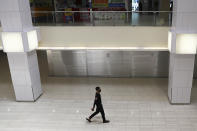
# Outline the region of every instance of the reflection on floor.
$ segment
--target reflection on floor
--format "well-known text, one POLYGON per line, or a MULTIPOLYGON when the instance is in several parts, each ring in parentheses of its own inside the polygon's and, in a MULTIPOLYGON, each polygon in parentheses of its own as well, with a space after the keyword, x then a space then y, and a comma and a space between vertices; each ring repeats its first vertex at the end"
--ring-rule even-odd
MULTIPOLYGON (((192 93, 192 105, 170 105, 167 96, 167 79, 160 79, 152 78, 146 79, 138 78, 134 79, 118 78, 60 78, 46 77, 46 68, 41 67, 42 85, 44 93, 38 101, 34 103, 29 102, 15 102, 14 94, 12 88, 8 69, 6 61, 0 61, 1 71, 0 80, 0 131, 83 131, 81 130, 88 131, 197 131, 197 88, 193 88, 192 93), (93 119, 94 122, 90 123, 85 122, 85 118, 92 113, 90 110, 92 106, 96 86, 101 86, 102 90, 102 96, 104 108, 105 108, 106 116, 112 122, 108 124, 103 124, 100 115, 93 119)), ((40 61, 40 65, 42 65, 43 61, 40 61)))

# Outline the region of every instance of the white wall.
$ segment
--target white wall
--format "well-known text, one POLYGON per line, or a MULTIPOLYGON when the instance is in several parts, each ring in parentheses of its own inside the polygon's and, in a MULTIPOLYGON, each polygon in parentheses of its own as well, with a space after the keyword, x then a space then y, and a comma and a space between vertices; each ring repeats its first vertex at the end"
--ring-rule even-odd
POLYGON ((2 44, 0 40, 0 50, 2 50, 3 46, 2 48, 2 44))
POLYGON ((173 0, 174 4, 173 5, 173 9, 174 13, 173 14, 173 18, 172 29, 175 30, 177 31, 175 32, 188 33, 197 33, 197 10, 196 6, 197 4, 197 0, 173 0))
POLYGON ((134 46, 141 47, 139 46, 148 47, 167 47, 168 39, 168 35, 169 27, 126 27, 128 26, 122 27, 86 27, 88 26, 80 27, 66 27, 60 26, 62 27, 55 26, 57 27, 52 27, 42 26, 44 27, 40 27, 41 39, 41 41, 40 45, 53 46, 105 46, 134 46))
MULTIPOLYGON (((2 48, 2 41, 0 36, 0 51, 2 48)), ((1 26, 0 28, 0 34, 2 31, 1 26)))

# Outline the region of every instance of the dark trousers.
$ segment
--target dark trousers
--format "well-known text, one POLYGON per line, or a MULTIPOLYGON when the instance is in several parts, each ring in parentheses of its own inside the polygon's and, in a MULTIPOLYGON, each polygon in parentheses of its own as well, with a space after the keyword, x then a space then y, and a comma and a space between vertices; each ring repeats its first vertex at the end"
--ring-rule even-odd
POLYGON ((96 109, 96 111, 88 118, 91 119, 92 118, 99 113, 101 113, 103 121, 107 120, 105 118, 105 114, 104 110, 102 106, 98 106, 96 109))

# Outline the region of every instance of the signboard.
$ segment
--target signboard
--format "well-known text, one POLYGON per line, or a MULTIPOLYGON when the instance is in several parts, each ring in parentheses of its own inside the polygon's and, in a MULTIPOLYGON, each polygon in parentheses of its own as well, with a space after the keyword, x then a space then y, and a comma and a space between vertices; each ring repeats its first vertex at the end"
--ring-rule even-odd
POLYGON ((109 7, 125 7, 125 3, 109 3, 109 7))
POLYGON ((125 3, 125 1, 123 0, 111 0, 110 4, 111 3, 125 3))
POLYGON ((94 0, 92 1, 93 7, 108 7, 108 0, 94 0))

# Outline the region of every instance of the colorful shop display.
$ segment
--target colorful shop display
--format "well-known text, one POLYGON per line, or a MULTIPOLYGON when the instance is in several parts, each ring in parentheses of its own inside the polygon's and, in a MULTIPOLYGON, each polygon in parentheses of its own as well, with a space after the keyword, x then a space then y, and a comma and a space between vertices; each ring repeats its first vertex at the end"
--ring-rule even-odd
POLYGON ((66 23, 71 22, 75 21, 74 20, 74 17, 72 12, 70 12, 69 11, 73 11, 72 10, 72 8, 68 8, 64 10, 67 11, 68 11, 68 12, 65 12, 64 15, 64 19, 66 23))
POLYGON ((93 8, 97 8, 110 7, 108 8, 112 7, 116 7, 120 8, 120 7, 124 8, 125 6, 125 0, 92 0, 92 6, 93 8))
POLYGON ((90 22, 90 13, 88 12, 83 12, 84 11, 90 11, 89 9, 85 8, 79 8, 81 9, 77 8, 69 8, 65 9, 65 11, 68 11, 64 13, 64 21, 65 23, 74 22, 72 23, 76 22, 74 23, 79 22, 90 22), (81 12, 79 11, 83 11, 81 12))

